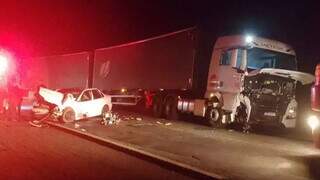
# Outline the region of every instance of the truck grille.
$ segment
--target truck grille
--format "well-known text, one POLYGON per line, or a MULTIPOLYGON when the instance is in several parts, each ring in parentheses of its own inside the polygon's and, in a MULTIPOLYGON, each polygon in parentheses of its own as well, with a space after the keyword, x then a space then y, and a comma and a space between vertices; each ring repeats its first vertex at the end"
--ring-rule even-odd
POLYGON ((275 110, 277 109, 274 106, 273 108, 264 106, 253 106, 251 114, 252 116, 250 117, 254 117, 254 120, 258 122, 267 122, 272 123, 270 122, 278 123, 282 117, 281 113, 275 110))

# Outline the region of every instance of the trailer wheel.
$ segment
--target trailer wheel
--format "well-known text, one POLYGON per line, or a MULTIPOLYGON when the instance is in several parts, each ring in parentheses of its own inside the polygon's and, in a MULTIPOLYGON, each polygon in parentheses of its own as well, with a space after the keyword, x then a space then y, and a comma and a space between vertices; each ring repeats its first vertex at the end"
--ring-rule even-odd
POLYGON ((154 97, 153 101, 152 110, 153 108, 153 113, 154 117, 159 118, 161 118, 163 114, 163 107, 161 99, 158 95, 157 97, 154 97))
POLYGON ((206 119, 208 123, 208 125, 215 128, 222 127, 222 112, 221 108, 214 108, 210 107, 206 112, 206 119))
POLYGON ((165 112, 166 119, 171 120, 178 120, 179 118, 179 114, 177 108, 177 102, 176 98, 172 97, 170 98, 166 101, 165 106, 164 112, 165 112))
POLYGON ((61 117, 61 121, 65 123, 69 123, 75 121, 75 113, 73 109, 71 108, 68 108, 64 109, 61 117))

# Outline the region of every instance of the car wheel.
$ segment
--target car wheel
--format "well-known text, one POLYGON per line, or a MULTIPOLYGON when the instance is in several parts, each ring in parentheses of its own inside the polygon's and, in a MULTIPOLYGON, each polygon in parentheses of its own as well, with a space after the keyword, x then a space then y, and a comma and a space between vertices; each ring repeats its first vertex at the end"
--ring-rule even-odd
POLYGON ((71 108, 66 108, 63 112, 62 114, 61 121, 65 123, 69 123, 75 121, 75 113, 73 109, 71 108))

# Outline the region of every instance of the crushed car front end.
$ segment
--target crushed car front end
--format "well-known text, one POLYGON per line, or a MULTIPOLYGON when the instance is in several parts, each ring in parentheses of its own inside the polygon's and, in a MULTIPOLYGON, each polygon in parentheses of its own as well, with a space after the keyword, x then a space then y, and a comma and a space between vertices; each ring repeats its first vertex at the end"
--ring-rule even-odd
POLYGON ((263 71, 258 73, 254 75, 249 75, 244 77, 244 89, 242 93, 249 98, 251 106, 251 110, 249 120, 249 124, 256 124, 264 126, 274 126, 279 127, 292 128, 296 127, 299 116, 305 109, 305 107, 308 103, 304 102, 309 93, 309 89, 312 83, 312 77, 308 75, 308 80, 305 81, 301 79, 291 76, 290 71, 283 72, 285 70, 276 71, 263 71))
POLYGON ((272 75, 268 74, 257 74, 257 75, 245 77, 245 81, 246 93, 250 100, 252 109, 251 108, 251 113, 250 122, 253 123, 266 125, 271 126, 281 126, 282 124, 287 127, 295 126, 297 104, 295 98, 295 93, 296 81, 290 79, 272 75), (288 109, 290 103, 290 116, 288 109))

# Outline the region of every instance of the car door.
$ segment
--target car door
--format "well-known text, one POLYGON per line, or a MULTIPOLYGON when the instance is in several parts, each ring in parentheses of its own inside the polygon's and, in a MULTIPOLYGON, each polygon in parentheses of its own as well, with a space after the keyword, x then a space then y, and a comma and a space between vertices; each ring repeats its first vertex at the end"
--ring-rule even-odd
POLYGON ((97 116, 101 115, 102 110, 104 105, 106 104, 105 100, 102 95, 97 89, 93 89, 92 92, 93 97, 92 106, 95 107, 95 116, 97 116))
POLYGON ((76 112, 78 112, 78 115, 77 115, 81 120, 81 118, 92 117, 94 113, 94 109, 95 108, 91 107, 92 101, 92 95, 91 90, 86 90, 82 92, 82 93, 79 97, 77 101, 76 107, 76 112))

